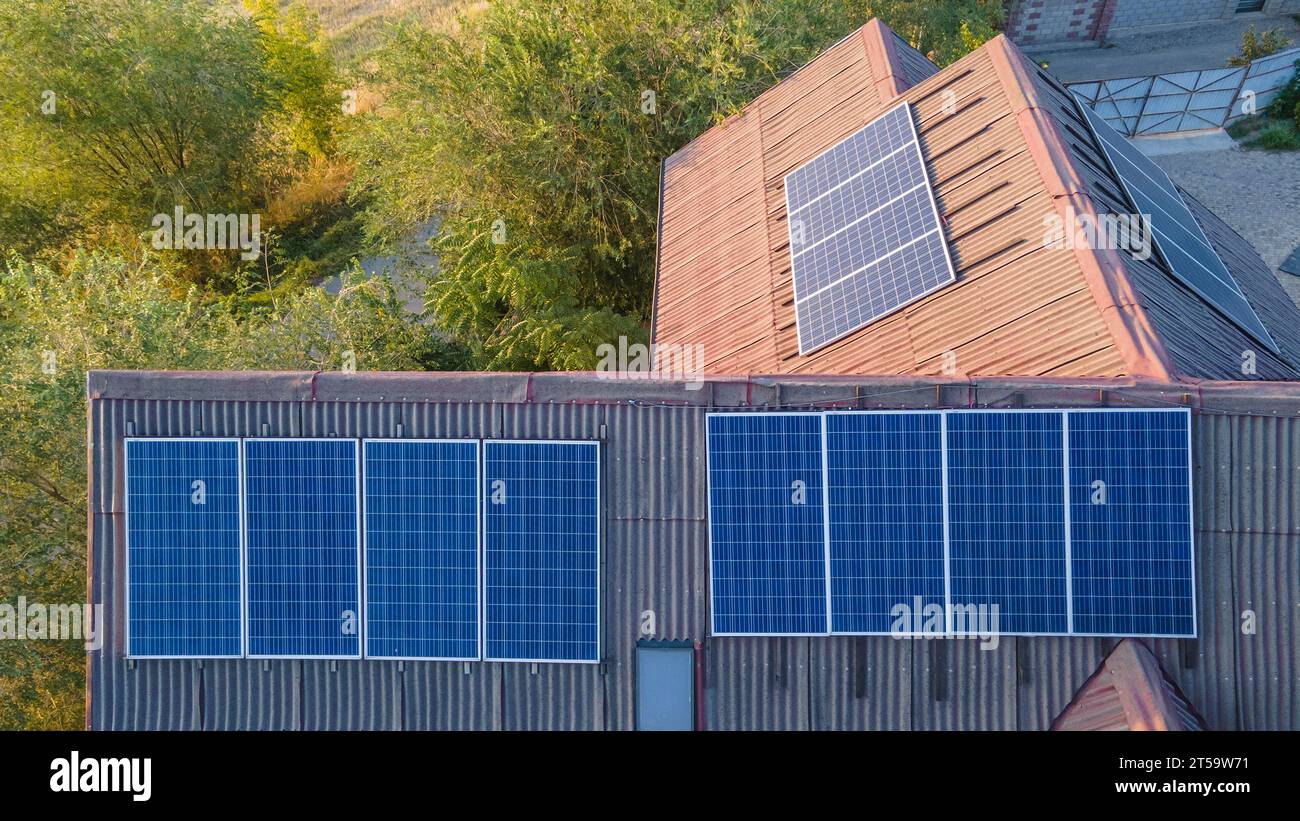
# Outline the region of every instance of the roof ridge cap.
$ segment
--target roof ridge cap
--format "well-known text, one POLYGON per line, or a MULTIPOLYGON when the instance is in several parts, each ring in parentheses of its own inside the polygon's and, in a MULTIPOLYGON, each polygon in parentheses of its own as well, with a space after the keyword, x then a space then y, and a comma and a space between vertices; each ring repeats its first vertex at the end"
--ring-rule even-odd
MULTIPOLYGON (((1043 107, 1026 63, 1027 59, 1004 34, 999 34, 981 47, 987 51, 995 73, 1007 96, 1011 112, 1015 117, 1056 212, 1069 225, 1080 215, 1098 217, 1098 212, 1086 185, 1051 115, 1043 107)), ((1143 307, 1118 251, 1076 246, 1073 250, 1083 276, 1130 374, 1173 382, 1180 381, 1173 360, 1143 307)))
POLYGON ((882 106, 895 99, 911 87, 904 74, 895 41, 896 33, 876 16, 859 29, 879 101, 882 106))

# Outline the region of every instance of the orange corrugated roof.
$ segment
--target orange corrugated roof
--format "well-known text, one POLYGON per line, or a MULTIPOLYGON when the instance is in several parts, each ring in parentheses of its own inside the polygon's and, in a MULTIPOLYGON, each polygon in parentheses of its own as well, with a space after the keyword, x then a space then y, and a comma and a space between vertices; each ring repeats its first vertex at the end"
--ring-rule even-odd
POLYGON ((663 162, 654 342, 702 345, 707 369, 713 372, 1096 376, 1139 376, 1167 380, 1189 374, 1166 348, 1161 329, 1182 333, 1162 312, 1160 329, 1149 312, 1153 287, 1140 295, 1131 279, 1134 264, 1119 252, 1063 248, 1050 241, 1048 223, 1069 213, 1091 215, 1106 211, 1077 155, 1079 146, 1035 67, 1002 35, 939 72, 879 21, 873 20, 663 162), (784 187, 785 175, 864 126, 900 100, 909 102, 957 275, 955 282, 808 355, 798 353, 784 187))
POLYGON ((1141 731, 1204 730, 1204 722, 1161 668, 1156 658, 1146 646, 1134 639, 1125 639, 1117 645, 1052 724, 1052 730, 1124 730, 1141 731))

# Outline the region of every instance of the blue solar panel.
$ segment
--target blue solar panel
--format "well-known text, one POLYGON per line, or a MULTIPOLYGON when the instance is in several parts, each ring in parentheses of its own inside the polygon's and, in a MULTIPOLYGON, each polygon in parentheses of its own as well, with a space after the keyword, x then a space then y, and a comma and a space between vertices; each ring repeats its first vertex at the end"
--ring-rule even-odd
POLYGON ((127 654, 134 657, 202 657, 242 655, 239 442, 234 439, 132 439, 126 441, 127 609, 127 654))
POLYGON ((1189 460, 1189 413, 1184 410, 1135 412, 1077 411, 1068 413, 1073 632, 1085 634, 1195 636, 1195 622, 1189 460))
POLYGON ((808 353, 906 305, 955 279, 908 103, 901 103, 856 133, 786 176, 785 183, 796 320, 801 353, 808 353))
POLYGON ((822 417, 818 414, 766 414, 741 413, 708 415, 708 469, 710 512, 711 599, 713 634, 821 634, 827 632, 827 586, 823 486, 822 417))
POLYGON ((599 662, 599 450, 597 442, 486 441, 484 455, 484 476, 486 657, 490 660, 560 661, 599 662))
POLYGON ((479 659, 478 498, 479 447, 477 441, 371 440, 364 442, 366 655, 374 658, 479 659))
MULTIPOLYGON (((896 619, 896 606, 903 605, 908 613, 922 614, 932 607, 946 608, 942 415, 938 413, 831 413, 826 416, 830 537, 831 631, 838 633, 890 634, 896 619)), ((913 625, 900 632, 914 633, 913 625)))
POLYGON ((1177 188, 1163 170, 1116 131, 1079 98, 1076 102, 1111 163, 1137 213, 1150 216, 1155 248, 1165 260, 1174 276, 1202 297, 1241 329, 1274 352, 1278 351, 1274 341, 1190 211, 1177 188))
POLYGON ((830 632, 867 634, 931 632, 933 615, 946 614, 938 631, 954 634, 1195 636, 1190 488, 1189 414, 1184 410, 990 411, 956 411, 709 414, 708 420, 711 600, 715 635, 813 634, 823 632, 826 589, 830 597, 830 632), (803 504, 792 503, 795 488, 804 490, 803 504), (913 620, 899 630, 899 613, 913 620))
POLYGON ((1068 625, 1065 551, 1063 437, 1061 414, 1053 412, 962 412, 947 414, 951 603, 955 615, 959 608, 998 606, 998 632, 1027 634, 1066 633, 1068 625))
POLYGON ((360 656, 359 551, 357 444, 354 440, 251 439, 244 442, 247 573, 248 652, 250 656, 355 657, 360 656))

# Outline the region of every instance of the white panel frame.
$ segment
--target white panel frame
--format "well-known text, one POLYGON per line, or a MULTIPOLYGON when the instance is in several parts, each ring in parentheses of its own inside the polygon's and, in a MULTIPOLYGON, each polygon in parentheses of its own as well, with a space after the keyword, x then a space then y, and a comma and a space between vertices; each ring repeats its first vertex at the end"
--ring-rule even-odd
POLYGON ((1043 413, 1060 415, 1062 427, 1063 473, 1063 517, 1067 632, 998 632, 999 637, 1076 637, 1196 639, 1199 635, 1197 617, 1198 602, 1195 554, 1196 550, 1194 468, 1191 409, 1186 407, 1083 408, 988 408, 782 411, 744 410, 706 413, 706 502, 710 507, 707 573, 710 636, 723 637, 896 636, 902 638, 979 638, 979 634, 970 632, 956 633, 952 630, 951 571, 949 516, 948 415, 968 413, 1043 413), (928 414, 940 414, 941 434, 945 594, 945 630, 942 634, 875 632, 831 632, 830 565, 829 467, 827 426, 824 418, 821 426, 822 442, 824 555, 827 568, 826 633, 725 633, 716 631, 713 580, 713 536, 710 449, 708 445, 708 417, 753 413, 769 416, 928 414), (1156 633, 1127 634, 1073 632, 1072 546, 1069 506, 1069 413, 1167 413, 1184 415, 1187 434, 1188 527, 1191 592, 1192 634, 1156 633))
MULTIPOLYGON (((483 523, 481 514, 483 495, 483 441, 476 438, 361 438, 360 443, 362 484, 360 494, 363 505, 366 498, 364 482, 365 474, 366 443, 450 444, 470 444, 474 446, 476 466, 475 484, 476 514, 475 518, 476 570, 475 588, 477 621, 476 626, 476 655, 466 657, 444 656, 398 656, 372 655, 368 653, 369 607, 368 585, 369 581, 369 565, 366 561, 366 548, 364 532, 362 554, 363 567, 362 610, 363 637, 362 648, 362 658, 380 661, 436 661, 475 662, 482 661, 484 652, 483 637, 484 628, 483 589, 483 523)), ((363 515, 362 524, 364 529, 365 516, 363 515)))
MULTIPOLYGON (((356 500, 356 547, 358 626, 357 636, 358 648, 356 655, 262 654, 246 653, 245 658, 261 660, 357 660, 363 658, 365 634, 364 615, 365 610, 364 587, 362 578, 363 546, 363 501, 361 487, 362 454, 359 439, 354 437, 248 437, 241 440, 241 459, 248 444, 256 442, 348 442, 353 445, 354 461, 354 493, 356 500)), ((247 607, 250 600, 246 576, 244 590, 244 599, 247 607)), ((246 501, 247 491, 245 474, 245 484, 241 486, 241 497, 246 501)), ((245 521, 244 550, 247 555, 247 526, 245 521)), ((248 617, 245 622, 247 633, 248 617)), ((250 646, 245 651, 252 651, 250 646)))
POLYGON ((604 663, 603 621, 602 617, 603 601, 602 589, 604 580, 602 569, 603 555, 603 531, 604 519, 602 503, 603 463, 601 441, 597 439, 483 439, 480 451, 479 501, 482 514, 480 559, 483 569, 480 584, 480 596, 482 643, 481 647, 482 661, 507 663, 599 665, 604 663), (488 654, 487 635, 487 604, 486 537, 486 463, 488 447, 494 444, 519 444, 548 445, 557 444, 594 446, 596 453, 596 507, 595 516, 596 554, 595 558, 596 574, 596 659, 546 659, 495 657, 488 654))
MULTIPOLYGON (((242 441, 240 437, 216 437, 156 436, 134 437, 123 438, 123 488, 124 542, 123 565, 124 586, 122 599, 123 605, 124 657, 130 660, 179 660, 234 659, 246 657, 247 647, 246 597, 245 592, 246 583, 244 513, 244 466, 242 441), (237 457, 237 489, 238 501, 240 580, 239 586, 240 604, 240 652, 236 654, 208 655, 144 655, 131 653, 130 582, 130 495, 129 490, 130 468, 129 448, 131 442, 231 442, 236 445, 237 457)), ((106 627, 100 623, 96 628, 102 632, 106 627)))

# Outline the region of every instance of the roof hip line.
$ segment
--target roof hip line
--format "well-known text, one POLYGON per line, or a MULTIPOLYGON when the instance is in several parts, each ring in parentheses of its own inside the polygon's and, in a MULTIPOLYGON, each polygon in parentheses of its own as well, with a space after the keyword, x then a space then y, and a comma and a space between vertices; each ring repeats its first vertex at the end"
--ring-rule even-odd
MULTIPOLYGON (((1048 112, 1044 110, 1026 59, 1004 35, 999 35, 985 45, 996 74, 1007 95, 1010 109, 1014 115, 1055 210, 1067 224, 1079 214, 1097 219, 1098 214, 1080 174, 1071 161, 1068 149, 1048 112)), ((1140 304, 1136 290, 1124 272, 1124 265, 1116 250, 1074 247, 1074 254, 1104 321, 1131 375, 1169 381, 1179 381, 1173 360, 1147 314, 1140 304)))

